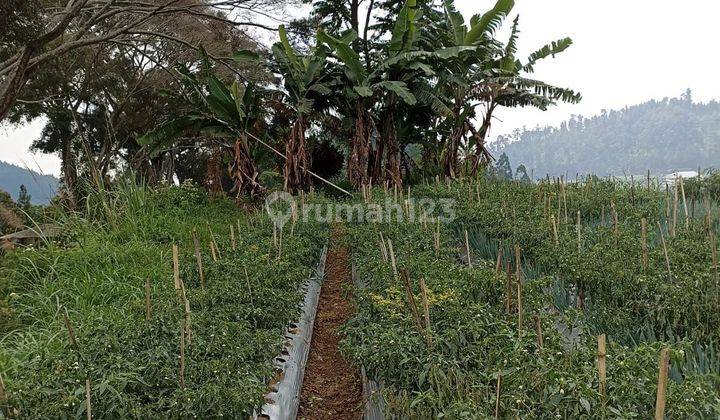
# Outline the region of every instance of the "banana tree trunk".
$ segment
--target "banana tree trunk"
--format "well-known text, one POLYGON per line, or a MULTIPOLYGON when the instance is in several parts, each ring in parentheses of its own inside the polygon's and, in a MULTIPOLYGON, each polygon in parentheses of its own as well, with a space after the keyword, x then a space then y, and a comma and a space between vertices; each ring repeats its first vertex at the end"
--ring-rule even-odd
POLYGON ((387 146, 386 164, 385 171, 386 179, 393 185, 397 185, 398 187, 402 187, 401 165, 400 154, 400 146, 397 137, 397 129, 395 121, 395 114, 393 110, 390 110, 387 114, 384 123, 382 136, 387 146))
POLYGON ((310 185, 310 179, 307 170, 309 166, 309 156, 306 143, 305 132, 307 125, 304 117, 300 117, 294 122, 290 135, 286 145, 285 155, 286 157, 284 169, 284 187, 286 191, 293 193, 304 189, 310 185))
POLYGON ((228 171, 234 183, 231 192, 236 194, 236 199, 239 199, 242 195, 246 195, 252 198, 256 198, 260 196, 264 193, 265 189, 258 181, 259 174, 256 169, 256 167, 251 155, 247 138, 244 134, 236 139, 233 151, 233 160, 230 165, 228 171))
POLYGON ((351 140, 350 153, 348 158, 347 171, 348 179, 354 188, 358 188, 367 183, 367 175, 369 151, 369 143, 370 133, 372 133, 373 125, 372 119, 365 107, 364 101, 358 101, 356 108, 355 131, 351 140))
POLYGON ((479 131, 475 131, 470 124, 470 129, 475 139, 475 149, 472 170, 472 176, 476 175, 479 167, 486 165, 492 161, 492 156, 485 145, 485 141, 491 125, 492 111, 494 110, 494 106, 489 109, 484 118, 479 131))

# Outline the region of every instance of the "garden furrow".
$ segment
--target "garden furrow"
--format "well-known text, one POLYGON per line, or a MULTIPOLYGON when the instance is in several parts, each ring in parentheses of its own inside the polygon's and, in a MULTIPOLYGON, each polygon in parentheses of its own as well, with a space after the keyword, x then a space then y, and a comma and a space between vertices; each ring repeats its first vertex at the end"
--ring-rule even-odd
POLYGON ((327 257, 326 276, 321 291, 307 366, 305 372, 300 400, 299 419, 357 419, 362 417, 362 382, 359 370, 340 354, 339 346, 342 336, 339 328, 349 320, 355 308, 346 292, 346 286, 351 285, 351 275, 347 247, 341 243, 342 239, 340 231, 336 228, 333 232, 327 257))

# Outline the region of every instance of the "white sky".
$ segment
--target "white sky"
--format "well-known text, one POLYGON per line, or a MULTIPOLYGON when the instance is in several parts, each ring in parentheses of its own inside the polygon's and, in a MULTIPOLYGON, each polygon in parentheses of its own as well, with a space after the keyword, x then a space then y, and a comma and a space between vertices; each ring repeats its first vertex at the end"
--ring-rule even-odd
MULTIPOLYGON (((520 14, 520 56, 524 57, 547 42, 566 36, 572 37, 575 45, 555 59, 548 59, 536 67, 535 78, 579 90, 585 99, 579 105, 561 105, 544 112, 527 109, 500 109, 495 113, 500 120, 493 123, 491 138, 525 126, 556 125, 574 114, 593 115, 604 109, 617 109, 653 98, 660 99, 667 96, 678 96, 687 88, 692 88, 696 102, 720 98, 720 84, 717 80, 717 70, 720 66, 720 55, 714 53, 714 43, 720 41, 720 25, 716 22, 720 14, 720 2, 715 0, 534 0, 516 0, 515 13, 520 14)), ((60 175, 60 165, 58 157, 32 155, 26 149, 42 128, 42 122, 37 121, 22 128, 0 128, 0 159, 35 169, 39 166, 46 173, 60 175)), ((487 10, 493 4, 491 0, 456 0, 457 7, 468 20, 473 14, 487 10)), ((503 40, 512 21, 508 18, 503 33, 503 40)))

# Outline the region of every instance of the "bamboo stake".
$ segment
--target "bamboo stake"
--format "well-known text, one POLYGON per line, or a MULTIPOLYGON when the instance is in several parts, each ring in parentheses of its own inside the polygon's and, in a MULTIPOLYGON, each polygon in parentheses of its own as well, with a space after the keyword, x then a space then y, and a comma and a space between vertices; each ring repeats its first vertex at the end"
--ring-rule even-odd
POLYGON ((680 188, 682 196, 685 215, 685 225, 686 229, 690 227, 689 226, 690 220, 689 221, 690 215, 688 209, 688 205, 684 188, 684 184, 683 179, 682 177, 679 178, 680 184, 680 188))
POLYGON ((657 222, 660 233, 661 240, 663 248, 666 264, 666 265, 668 272, 668 280, 671 281, 672 277, 669 258, 666 244, 665 240, 660 223, 659 221, 657 222))
POLYGON ((578 251, 581 251, 581 214, 579 210, 578 209, 577 213, 576 234, 577 232, 577 243, 578 251))
POLYGON ((618 216, 614 202, 611 202, 611 206, 613 222, 614 242, 615 247, 619 246, 618 245, 619 233, 619 227, 618 216))
POLYGON ((496 419, 499 418, 500 404, 500 397, 502 380, 502 376, 498 373, 496 383, 496 398, 495 411, 494 416, 496 419))
POLYGON ((172 249, 173 271, 173 275, 174 285, 176 292, 180 290, 180 283, 179 260, 179 253, 178 246, 173 243, 172 249))
POLYGON ((431 324, 429 312, 429 304, 426 285, 423 278, 421 276, 419 281, 421 289, 421 296, 424 312, 425 330, 427 343, 430 347, 432 345, 431 324))
POLYGON ((211 239, 209 245, 210 245, 211 255, 214 262, 216 262, 218 261, 218 257, 214 243, 211 239))
POLYGON ((91 420, 92 418, 91 396, 91 386, 90 379, 86 377, 85 384, 85 392, 86 412, 86 416, 87 420, 91 420))
POLYGON ((72 327, 70 319, 68 313, 67 308, 62 308, 64 309, 62 314, 67 331, 72 345, 78 354, 80 356, 80 351, 73 328, 72 327))
POLYGON ((406 292, 407 297, 411 312, 414 320, 420 332, 423 332, 423 326, 412 290, 408 273, 406 269, 401 270, 401 275, 406 292))
POLYGON ((231 247, 234 252, 236 249, 236 241, 234 229, 234 227, 231 223, 230 228, 230 233, 231 247))
POLYGON ((496 265, 496 275, 500 275, 502 268, 503 248, 503 243, 501 240, 499 248, 498 246, 496 265))
POLYGON ((544 338, 542 332, 542 327, 540 318, 538 315, 534 315, 535 327, 536 327, 537 343, 539 348, 541 351, 544 347, 544 338))
POLYGON ((660 353, 659 366, 658 381, 656 399, 655 420, 664 420, 665 416, 666 395, 667 388, 669 357, 669 348, 663 348, 660 353))
POLYGON ((151 287, 150 280, 146 278, 145 287, 145 318, 146 322, 149 322, 151 318, 151 287))
POLYGON ((390 256, 391 264, 395 278, 397 279, 398 277, 398 271, 397 267, 396 262, 392 241, 388 238, 388 245, 390 256))
POLYGON ((472 263, 470 249, 469 245, 468 232, 466 228, 464 232, 465 238, 465 244, 466 254, 468 265, 468 267, 472 268, 472 263))
POLYGON ((670 236, 673 237, 676 235, 677 222, 678 216, 678 205, 679 201, 678 194, 678 189, 676 186, 674 189, 673 212, 672 228, 670 232, 670 236))
POLYGON ((598 335, 598 368, 600 393, 603 397, 606 397, 606 338, 605 334, 598 335))
POLYGON ((194 246, 194 250, 199 276, 201 288, 205 289, 205 283, 204 272, 202 262, 202 257, 201 253, 199 240, 198 240, 196 231, 194 228, 192 231, 192 238, 194 246))
POLYGON ((382 232, 379 233, 380 239, 380 247, 381 255, 383 262, 387 262, 388 260, 387 250, 382 232))
POLYGON ((641 229, 642 251, 642 255, 643 269, 646 273, 648 266, 648 254, 647 231, 647 222, 645 218, 641 218, 641 229))

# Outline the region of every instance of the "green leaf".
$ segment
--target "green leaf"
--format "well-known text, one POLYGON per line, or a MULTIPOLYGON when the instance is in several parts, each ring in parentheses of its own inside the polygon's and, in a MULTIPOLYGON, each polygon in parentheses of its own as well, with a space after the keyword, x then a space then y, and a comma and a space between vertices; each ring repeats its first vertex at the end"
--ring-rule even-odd
POLYGON ((361 96, 364 97, 370 97, 373 95, 373 91, 370 87, 366 86, 358 85, 360 86, 354 86, 353 89, 356 92, 361 96))
POLYGON ((408 90, 405 82, 399 81, 384 81, 374 85, 380 87, 381 87, 394 93, 404 100, 403 101, 409 105, 415 105, 417 101, 414 95, 408 90))
POLYGON ((333 37, 322 31, 317 34, 318 42, 327 44, 330 48, 334 50, 336 54, 346 67, 348 75, 352 82, 360 85, 366 78, 366 73, 358 54, 347 44, 340 40, 333 37))
POLYGON ((528 58, 528 63, 523 67, 523 71, 530 73, 534 72, 534 66, 536 62, 549 56, 553 57, 557 54, 564 51, 572 45, 572 38, 566 37, 546 45, 531 54, 528 58))
POLYGON ((464 39, 464 45, 473 45, 480 39, 482 35, 487 34, 492 35, 500 26, 505 18, 512 10, 514 6, 514 0, 498 0, 494 7, 483 15, 479 19, 472 19, 478 22, 471 27, 464 39))

